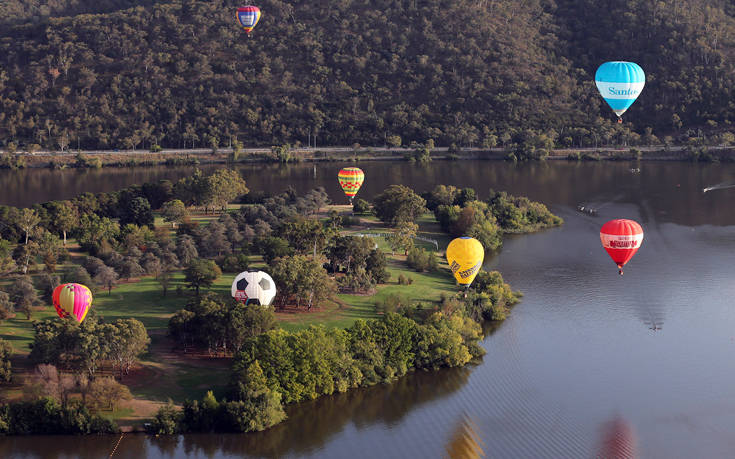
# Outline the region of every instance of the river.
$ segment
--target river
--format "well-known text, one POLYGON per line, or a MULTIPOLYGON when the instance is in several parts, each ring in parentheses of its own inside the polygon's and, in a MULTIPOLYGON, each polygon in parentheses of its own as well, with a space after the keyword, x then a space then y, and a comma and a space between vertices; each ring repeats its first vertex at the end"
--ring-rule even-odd
MULTIPOLYGON (((735 449, 735 363, 728 356, 735 351, 735 213, 732 209, 735 188, 702 192, 704 187, 735 181, 735 164, 706 165, 670 162, 538 163, 520 164, 486 161, 436 162, 426 165, 397 162, 362 162, 367 179, 359 195, 369 199, 389 184, 402 183, 421 191, 440 183, 475 187, 483 198, 490 187, 542 201, 566 220, 564 226, 535 234, 507 237, 501 250, 487 259, 485 269, 499 269, 512 286, 526 295, 503 324, 489 333, 482 343, 487 352, 480 364, 460 369, 410 375, 394 384, 359 390, 288 408, 290 420, 266 432, 249 435, 191 435, 165 438, 125 435, 114 457, 135 458, 279 456, 284 457, 441 457, 449 448, 480 447, 487 457, 531 458, 552 457, 592 457, 623 449, 644 458, 728 457, 735 449), (628 264, 622 277, 600 246, 598 230, 606 220, 620 217, 637 219, 644 226, 645 240, 637 256, 628 264), (598 217, 576 212, 579 203, 599 208, 598 217)), ((25 188, 0 197, 0 203, 23 204, 64 196, 55 191, 72 183, 74 192, 107 190, 145 179, 175 178, 191 173, 189 168, 143 168, 133 170, 0 172, 0 190, 7 190, 8 183, 25 188)), ((334 201, 343 202, 335 177, 340 163, 249 166, 241 168, 251 190, 279 191, 291 184, 299 191, 325 185, 334 201)), ((103 457, 111 452, 118 437, 1 438, 0 457, 103 457)))

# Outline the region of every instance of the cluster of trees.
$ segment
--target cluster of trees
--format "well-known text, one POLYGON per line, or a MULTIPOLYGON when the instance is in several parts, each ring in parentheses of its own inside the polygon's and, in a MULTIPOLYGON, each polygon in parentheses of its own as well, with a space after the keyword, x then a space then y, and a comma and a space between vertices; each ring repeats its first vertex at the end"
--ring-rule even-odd
POLYGON ((269 0, 259 5, 265 13, 252 40, 247 40, 233 18, 233 4, 223 1, 172 0, 168 1, 92 0, 8 0, 0 8, 0 69, 0 131, 0 139, 27 148, 98 148, 213 147, 226 144, 238 136, 249 145, 293 144, 317 136, 323 144, 406 144, 434 139, 441 145, 511 146, 521 154, 535 155, 543 139, 526 142, 529 137, 543 137, 558 145, 594 145, 605 142, 646 142, 646 127, 675 137, 725 129, 733 120, 729 103, 735 66, 731 59, 735 14, 725 1, 669 0, 653 3, 628 0, 610 5, 604 18, 594 15, 600 6, 593 1, 480 2, 460 0, 447 5, 434 0, 425 2, 297 3, 269 0), (620 50, 646 70, 650 82, 631 113, 632 124, 618 126, 592 83, 596 67, 603 61, 621 58, 620 50), (613 18, 629 18, 622 24, 613 18))
POLYGON ((210 355, 217 353, 227 354, 239 351, 246 339, 270 330, 274 328, 276 324, 275 316, 271 308, 247 306, 231 298, 222 298, 212 294, 208 294, 193 300, 183 309, 177 311, 169 321, 168 329, 169 334, 185 353, 190 348, 207 349, 210 355))
POLYGON ((103 363, 108 363, 123 377, 137 361, 140 355, 146 351, 150 339, 144 326, 141 322, 133 318, 119 319, 111 323, 105 323, 96 319, 94 312, 90 312, 84 321, 80 324, 65 320, 49 319, 33 323, 34 337, 29 358, 34 364, 49 364, 74 375, 83 375, 89 380, 93 380, 103 363))
POLYGON ((85 404, 77 400, 72 400, 65 404, 61 404, 52 397, 44 397, 31 401, 23 401, 0 405, 0 434, 19 435, 37 434, 42 435, 69 434, 110 434, 116 432, 117 428, 113 422, 98 415, 91 414, 85 404))
POLYGON ((439 185, 425 195, 428 208, 433 211, 443 230, 455 237, 471 236, 479 240, 487 250, 494 250, 501 246, 503 233, 531 232, 542 228, 561 225, 563 220, 549 211, 544 204, 531 201, 527 198, 510 196, 506 193, 490 191, 490 197, 485 201, 477 200, 475 191, 471 188, 459 189, 453 186, 439 185))
POLYGON ((7 382, 11 381, 12 377, 12 365, 10 360, 13 350, 11 345, 6 341, 0 338, 0 383, 7 382))
POLYGON ((437 311, 421 323, 396 313, 387 313, 381 320, 359 321, 346 330, 332 328, 314 327, 293 334, 280 329, 265 333, 247 341, 235 359, 232 391, 240 398, 244 395, 243 387, 247 382, 246 376, 253 365, 261 367, 270 388, 282 395, 285 404, 305 400, 323 395, 392 380, 416 369, 435 369, 441 367, 462 366, 482 353, 477 343, 481 334, 479 325, 462 314, 447 316, 437 311))

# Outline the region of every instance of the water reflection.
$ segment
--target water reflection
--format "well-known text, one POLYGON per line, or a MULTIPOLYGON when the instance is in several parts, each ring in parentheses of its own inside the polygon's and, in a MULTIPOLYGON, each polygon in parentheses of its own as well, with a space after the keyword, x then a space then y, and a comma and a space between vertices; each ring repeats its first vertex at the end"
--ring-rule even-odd
POLYGON ((629 423, 619 416, 617 416, 601 426, 601 438, 596 457, 600 459, 635 459, 639 457, 636 444, 636 438, 632 428, 629 423))
POLYGON ((484 453, 483 449, 484 443, 477 433, 475 424, 471 418, 463 415, 455 429, 446 448, 446 455, 451 459, 474 459, 484 457, 484 453))

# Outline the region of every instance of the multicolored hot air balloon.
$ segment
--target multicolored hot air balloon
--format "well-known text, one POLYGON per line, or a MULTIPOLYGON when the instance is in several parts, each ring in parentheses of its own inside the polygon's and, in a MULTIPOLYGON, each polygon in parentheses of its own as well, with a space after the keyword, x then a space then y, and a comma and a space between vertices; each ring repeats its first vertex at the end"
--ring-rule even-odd
POLYGON ((634 102, 640 94, 645 84, 645 74, 643 70, 639 65, 632 62, 616 61, 603 63, 597 70, 595 77, 595 83, 601 95, 609 105, 618 117, 618 122, 622 122, 621 116, 634 102))
POLYGON ((93 298, 90 289, 83 285, 74 283, 68 283, 57 286, 54 290, 52 296, 52 301, 58 315, 62 318, 73 317, 79 324, 83 321, 92 305, 93 298))
POLYGON ((634 256, 641 245, 644 235, 642 228, 638 223, 632 220, 624 219, 617 219, 609 221, 603 225, 600 231, 600 236, 603 247, 617 265, 619 269, 619 274, 623 275, 623 266, 634 256))
POLYGON ((348 167, 340 170, 338 174, 338 180, 345 194, 349 199, 351 204, 355 195, 356 195, 364 181, 364 173, 360 168, 354 167, 348 167))
POLYGON ((261 10, 256 6, 245 6, 237 9, 237 18, 241 26, 244 28, 245 32, 249 35, 257 24, 261 16, 261 10))
POLYGON ((446 250, 446 257, 450 268, 455 278, 459 284, 468 288, 478 273, 482 265, 484 258, 484 249, 481 243, 476 239, 469 237, 460 237, 451 241, 446 250))

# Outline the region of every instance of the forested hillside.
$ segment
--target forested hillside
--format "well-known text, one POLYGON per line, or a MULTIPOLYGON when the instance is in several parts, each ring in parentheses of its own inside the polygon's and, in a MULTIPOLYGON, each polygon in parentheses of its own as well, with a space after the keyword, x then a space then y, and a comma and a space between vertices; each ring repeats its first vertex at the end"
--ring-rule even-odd
POLYGON ((319 144, 380 145, 390 136, 400 136, 404 143, 434 139, 438 145, 504 144, 524 139, 533 131, 561 145, 590 145, 638 137, 627 129, 643 134, 649 126, 658 135, 686 136, 693 131, 726 131, 732 119, 731 89, 734 83, 735 19, 728 2, 715 0, 624 1, 620 0, 439 1, 431 0, 261 1, 262 19, 249 39, 236 23, 233 10, 240 5, 230 0, 197 1, 61 0, 54 2, 11 0, 0 7, 0 62, 0 143, 35 144, 50 148, 149 148, 152 143, 167 147, 223 145, 235 136, 247 146, 302 142, 318 131, 319 144), (605 60, 635 60, 647 71, 647 85, 642 95, 625 116, 626 125, 622 128, 597 93, 593 80, 596 67, 605 60), (39 20, 39 5, 57 3, 48 18, 39 20), (116 10, 132 3, 145 6, 116 10))

